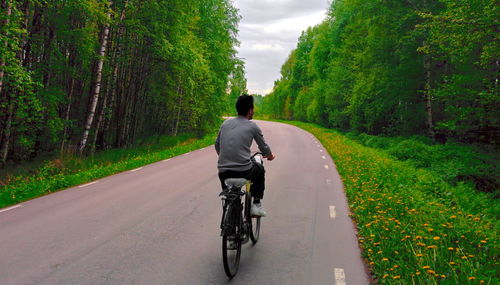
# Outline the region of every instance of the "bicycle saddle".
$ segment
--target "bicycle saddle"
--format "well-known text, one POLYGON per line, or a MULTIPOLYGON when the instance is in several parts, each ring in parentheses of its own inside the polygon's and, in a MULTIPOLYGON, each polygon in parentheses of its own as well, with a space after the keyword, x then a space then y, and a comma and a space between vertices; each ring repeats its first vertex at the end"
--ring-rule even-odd
POLYGON ((234 187, 240 188, 244 186, 247 182, 248 181, 244 178, 228 178, 227 180, 226 178, 224 182, 226 186, 231 188, 234 187))

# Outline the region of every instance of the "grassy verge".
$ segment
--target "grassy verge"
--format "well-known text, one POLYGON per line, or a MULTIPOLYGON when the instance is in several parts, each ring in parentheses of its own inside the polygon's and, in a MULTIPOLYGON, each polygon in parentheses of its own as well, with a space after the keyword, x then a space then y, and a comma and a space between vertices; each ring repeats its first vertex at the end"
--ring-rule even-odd
POLYGON ((297 122, 286 122, 302 128, 314 134, 325 146, 335 162, 344 184, 353 218, 357 224, 360 246, 376 281, 383 284, 498 284, 498 246, 497 241, 499 226, 497 218, 499 207, 491 195, 476 192, 473 188, 465 184, 451 185, 431 172, 398 160, 384 152, 363 146, 335 131, 309 124, 297 122))
POLYGON ((399 160, 404 161, 416 168, 427 169, 444 180, 454 185, 461 183, 469 184, 479 191, 490 193, 496 197, 500 197, 500 182, 497 169, 500 158, 497 151, 487 146, 480 147, 460 144, 450 141, 444 144, 435 144, 429 138, 421 136, 403 137, 386 137, 355 133, 352 132, 345 134, 346 136, 365 146, 379 149, 399 160))
MULTIPOLYGON (((187 135, 176 137, 169 137, 157 138, 140 147, 124 149, 115 149, 101 152, 91 157, 67 157, 49 160, 27 173, 11 176, 7 176, 1 181, 0 192, 0 208, 8 206, 47 194, 63 189, 84 183, 120 172, 132 169, 195 150, 212 144, 215 140, 215 134, 211 134, 201 138, 197 138, 187 135)), ((18 168, 16 173, 23 173, 18 168)))

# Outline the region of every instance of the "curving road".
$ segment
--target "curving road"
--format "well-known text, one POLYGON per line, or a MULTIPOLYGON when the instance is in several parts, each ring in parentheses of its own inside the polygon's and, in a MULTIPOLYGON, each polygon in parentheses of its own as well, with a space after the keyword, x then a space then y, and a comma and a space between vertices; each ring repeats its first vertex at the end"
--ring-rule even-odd
POLYGON ((263 202, 269 216, 263 219, 260 241, 254 246, 247 244, 243 248, 239 274, 229 282, 222 267, 219 227, 221 208, 218 196, 220 184, 216 174, 216 155, 213 146, 102 179, 90 185, 83 185, 26 202, 18 206, 0 210, 0 284, 240 284, 369 284, 368 276, 361 258, 353 225, 348 215, 348 209, 340 178, 331 159, 313 136, 298 128, 285 124, 257 121, 278 158, 271 162, 265 162, 267 176, 265 196, 263 202))

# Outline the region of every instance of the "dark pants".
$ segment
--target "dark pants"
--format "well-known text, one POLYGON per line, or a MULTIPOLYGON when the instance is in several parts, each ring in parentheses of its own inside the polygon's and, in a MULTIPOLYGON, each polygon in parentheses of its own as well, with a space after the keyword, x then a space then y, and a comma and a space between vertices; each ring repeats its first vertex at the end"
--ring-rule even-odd
POLYGON ((225 179, 230 178, 244 178, 252 181, 252 185, 251 192, 253 198, 262 199, 263 197, 265 186, 265 171, 263 165, 259 164, 252 160, 252 168, 246 171, 241 172, 235 171, 229 171, 219 172, 219 176, 221 183, 222 188, 226 189, 224 182, 225 179))

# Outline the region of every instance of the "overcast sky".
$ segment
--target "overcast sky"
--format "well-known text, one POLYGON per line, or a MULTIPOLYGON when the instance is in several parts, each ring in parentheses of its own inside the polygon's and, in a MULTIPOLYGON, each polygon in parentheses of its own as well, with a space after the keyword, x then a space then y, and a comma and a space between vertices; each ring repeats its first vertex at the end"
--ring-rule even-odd
POLYGON ((309 27, 320 23, 326 16, 329 0, 234 0, 234 4, 239 11, 242 18, 239 25, 239 39, 241 43, 238 56, 244 59, 247 78, 247 87, 250 94, 268 94, 272 89, 274 81, 280 78, 280 70, 291 50, 295 48, 301 32, 309 27))

